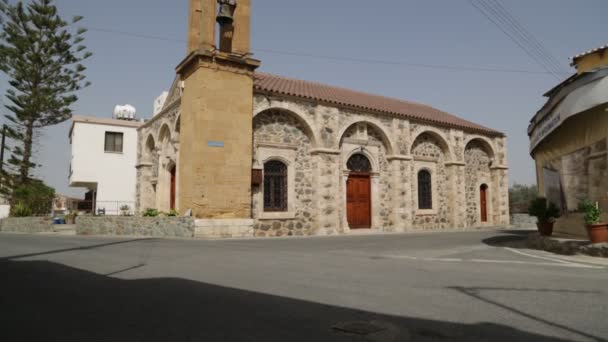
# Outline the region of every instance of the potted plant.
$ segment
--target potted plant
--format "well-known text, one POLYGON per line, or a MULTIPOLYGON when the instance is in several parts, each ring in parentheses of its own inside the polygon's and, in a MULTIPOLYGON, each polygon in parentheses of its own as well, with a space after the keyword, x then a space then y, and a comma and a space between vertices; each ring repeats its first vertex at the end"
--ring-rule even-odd
POLYGON ((554 223, 556 219, 560 217, 560 211, 558 207, 552 202, 548 202, 546 198, 539 197, 531 201, 528 210, 528 214, 537 218, 537 227, 539 231, 542 236, 550 236, 552 235, 554 223))
POLYGON ((123 205, 120 207, 121 215, 124 216, 129 216, 130 212, 130 206, 128 205, 123 205))
POLYGON ((589 239, 593 244, 597 243, 608 242, 608 223, 601 222, 601 215, 602 213, 598 203, 597 202, 593 203, 589 200, 585 200, 580 204, 579 209, 585 214, 584 219, 589 239))
POLYGON ((75 212, 71 212, 71 213, 65 215, 65 218, 66 224, 75 224, 76 217, 79 215, 75 212))

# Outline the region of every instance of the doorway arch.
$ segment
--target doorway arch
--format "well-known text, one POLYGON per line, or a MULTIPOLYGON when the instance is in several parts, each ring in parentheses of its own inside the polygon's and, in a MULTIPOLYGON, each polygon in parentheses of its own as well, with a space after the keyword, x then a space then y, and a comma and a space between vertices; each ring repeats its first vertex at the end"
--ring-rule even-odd
POLYGON ((349 172, 346 189, 347 222, 351 229, 370 229, 372 222, 371 179, 372 165, 369 159, 364 155, 360 153, 356 153, 349 158, 347 162, 347 168, 349 172))

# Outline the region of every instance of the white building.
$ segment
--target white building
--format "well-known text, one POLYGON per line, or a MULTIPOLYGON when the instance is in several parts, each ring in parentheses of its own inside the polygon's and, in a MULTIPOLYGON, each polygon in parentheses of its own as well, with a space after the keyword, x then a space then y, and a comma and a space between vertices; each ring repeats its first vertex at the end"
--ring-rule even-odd
POLYGON ((128 206, 131 213, 135 209, 137 145, 137 128, 143 123, 134 119, 134 115, 118 116, 125 119, 114 119, 78 116, 74 116, 69 135, 72 152, 69 179, 69 186, 74 187, 83 187, 89 190, 84 199, 89 202, 79 208, 109 215, 117 215, 121 213, 121 207, 128 206))

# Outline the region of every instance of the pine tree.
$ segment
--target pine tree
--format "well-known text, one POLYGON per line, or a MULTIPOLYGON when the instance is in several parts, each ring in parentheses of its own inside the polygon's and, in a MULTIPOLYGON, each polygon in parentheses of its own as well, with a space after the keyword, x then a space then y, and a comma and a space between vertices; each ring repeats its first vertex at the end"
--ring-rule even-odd
POLYGON ((9 103, 5 106, 11 113, 4 116, 10 123, 10 137, 16 141, 11 150, 12 154, 8 162, 15 167, 16 175, 13 186, 29 182, 31 169, 37 166, 33 161, 33 150, 34 138, 37 130, 66 121, 72 117, 71 107, 77 100, 76 92, 89 85, 84 74, 86 67, 81 63, 92 55, 82 43, 86 29, 73 27, 83 18, 78 16, 68 23, 60 17, 53 0, 34 0, 25 5, 20 1, 12 3, 7 0, 0 0, 0 10, 2 29, 0 36, 0 70, 6 74, 10 87, 5 94, 9 103))

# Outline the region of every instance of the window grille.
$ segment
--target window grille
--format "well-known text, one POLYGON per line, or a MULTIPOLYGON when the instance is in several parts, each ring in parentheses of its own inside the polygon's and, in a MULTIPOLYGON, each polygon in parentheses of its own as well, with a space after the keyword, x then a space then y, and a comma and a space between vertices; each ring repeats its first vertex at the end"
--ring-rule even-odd
POLYGON ((433 205, 432 204, 432 181, 430 172, 426 170, 421 170, 418 174, 418 203, 419 209, 427 210, 428 209, 432 209, 433 205))
POLYGON ((279 161, 270 161, 264 164, 264 210, 270 212, 278 212, 287 211, 287 166, 283 163, 279 161))
POLYGON ((372 171, 371 163, 367 157, 361 154, 355 154, 349 159, 347 163, 347 167, 351 172, 355 172, 368 173, 372 171))

